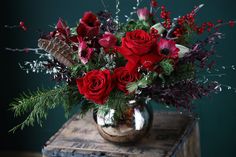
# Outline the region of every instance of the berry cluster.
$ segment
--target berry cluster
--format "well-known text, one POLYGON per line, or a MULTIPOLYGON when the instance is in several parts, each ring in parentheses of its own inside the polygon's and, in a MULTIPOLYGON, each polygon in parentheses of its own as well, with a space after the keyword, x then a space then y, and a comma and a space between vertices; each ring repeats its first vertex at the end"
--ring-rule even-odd
POLYGON ((172 24, 172 21, 170 17, 170 12, 166 10, 166 7, 165 6, 161 6, 161 12, 160 16, 164 21, 163 25, 166 29, 170 29, 172 24))

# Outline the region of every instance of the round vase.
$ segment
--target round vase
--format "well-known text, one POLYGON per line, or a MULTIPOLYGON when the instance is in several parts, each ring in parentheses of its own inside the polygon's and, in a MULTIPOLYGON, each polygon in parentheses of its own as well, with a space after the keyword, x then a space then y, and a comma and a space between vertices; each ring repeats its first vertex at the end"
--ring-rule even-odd
POLYGON ((94 110, 93 114, 95 122, 96 122, 98 131, 103 138, 111 142, 120 143, 130 143, 135 142, 141 139, 146 135, 150 129, 152 125, 153 117, 153 111, 151 105, 143 103, 144 104, 137 103, 136 101, 132 101, 136 103, 134 103, 130 106, 128 106, 119 118, 115 118, 116 116, 116 110, 112 109, 106 109, 105 113, 104 110, 103 106, 102 106, 96 110, 94 110))

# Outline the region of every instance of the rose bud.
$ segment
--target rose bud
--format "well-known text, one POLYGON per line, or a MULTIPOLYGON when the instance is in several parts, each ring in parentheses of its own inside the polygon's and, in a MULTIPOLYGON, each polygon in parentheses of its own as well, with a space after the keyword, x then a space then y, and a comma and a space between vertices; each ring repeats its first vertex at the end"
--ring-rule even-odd
POLYGON ((105 32, 105 35, 104 33, 102 37, 99 41, 99 43, 102 47, 107 48, 111 48, 116 45, 117 39, 113 34, 109 32, 105 32))
POLYGON ((146 8, 141 8, 137 10, 137 13, 139 20, 144 20, 144 21, 148 20, 149 16, 150 18, 150 13, 148 9, 145 7, 146 8))

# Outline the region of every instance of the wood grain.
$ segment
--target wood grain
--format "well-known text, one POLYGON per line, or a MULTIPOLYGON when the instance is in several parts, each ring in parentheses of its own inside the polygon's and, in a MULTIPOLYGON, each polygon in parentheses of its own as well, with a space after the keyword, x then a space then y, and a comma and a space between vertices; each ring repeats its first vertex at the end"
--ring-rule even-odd
POLYGON ((91 113, 87 114, 83 119, 80 119, 79 115, 76 115, 69 120, 46 144, 42 151, 44 157, 51 157, 53 156, 62 157, 101 156, 126 156, 131 157, 135 156, 142 157, 167 157, 171 156, 176 157, 199 157, 200 155, 199 139, 198 124, 196 119, 190 115, 182 114, 175 112, 155 112, 154 115, 153 125, 150 131, 145 138, 138 142, 128 145, 114 144, 107 141, 102 138, 97 131, 95 122, 93 121, 91 113))

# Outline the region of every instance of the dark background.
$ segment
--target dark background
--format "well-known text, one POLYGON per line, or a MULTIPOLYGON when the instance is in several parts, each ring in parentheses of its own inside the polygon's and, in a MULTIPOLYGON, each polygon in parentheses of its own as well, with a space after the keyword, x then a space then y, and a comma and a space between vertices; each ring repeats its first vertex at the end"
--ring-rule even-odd
MULTIPOLYGON (((47 120, 41 128, 37 126, 28 128, 23 131, 18 131, 14 134, 7 131, 23 119, 14 119, 13 115, 8 109, 8 104, 23 91, 29 90, 35 90, 39 87, 53 87, 54 83, 49 76, 42 74, 33 74, 27 75, 17 66, 19 62, 36 59, 36 56, 31 53, 8 52, 3 49, 6 47, 17 48, 32 47, 36 47, 38 38, 37 29, 48 31, 50 30, 49 25, 54 25, 59 17, 66 19, 70 26, 75 26, 76 22, 82 16, 84 11, 90 10, 95 12, 104 9, 99 0, 69 0, 65 1, 59 0, 42 0, 38 1, 26 0, 3 0, 1 4, 0 49, 0 92, 0 150, 21 150, 40 151, 47 139, 57 131, 66 120, 62 108, 51 111, 47 120), (2 26, 5 24, 11 25, 18 24, 21 20, 25 22, 29 29, 27 32, 17 29, 6 29, 2 26)), ((236 126, 236 107, 235 102, 236 93, 232 90, 228 90, 224 87, 222 92, 218 95, 214 95, 209 98, 205 98, 200 101, 196 102, 200 120, 201 148, 203 157, 234 157, 236 136, 235 134, 236 126)), ((207 5, 199 12, 198 19, 201 22, 212 20, 223 19, 227 20, 236 19, 235 4, 235 0, 178 0, 160 0, 159 2, 166 5, 169 10, 171 10, 173 15, 183 15, 191 10, 193 6, 202 3, 207 5)), ((217 59, 218 66, 222 65, 229 66, 236 63, 235 58, 236 56, 235 43, 236 28, 231 29, 227 26, 221 30, 226 33, 226 38, 222 40, 218 48, 218 53, 221 57, 217 59)), ((230 85, 236 88, 236 71, 230 70, 221 70, 221 73, 228 73, 222 78, 216 78, 223 84, 230 85)), ((130 11, 136 0, 120 0, 121 18, 130 11)), ((115 0, 104 0, 111 10, 115 11, 115 0)), ((144 0, 143 5, 149 2, 144 0)))

